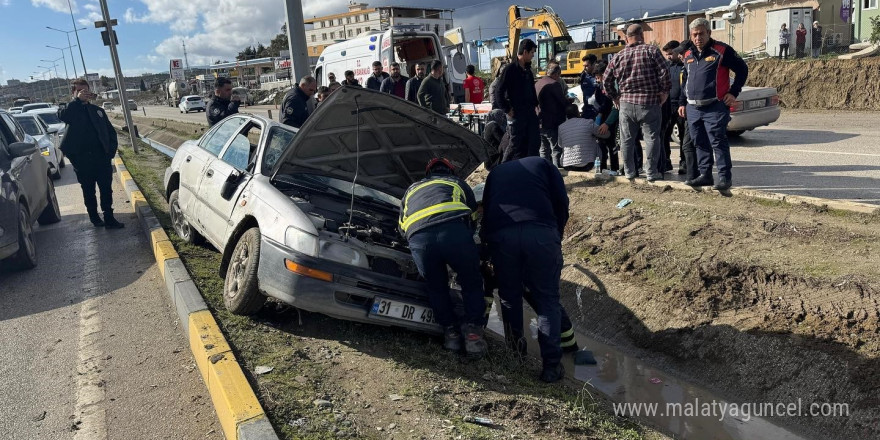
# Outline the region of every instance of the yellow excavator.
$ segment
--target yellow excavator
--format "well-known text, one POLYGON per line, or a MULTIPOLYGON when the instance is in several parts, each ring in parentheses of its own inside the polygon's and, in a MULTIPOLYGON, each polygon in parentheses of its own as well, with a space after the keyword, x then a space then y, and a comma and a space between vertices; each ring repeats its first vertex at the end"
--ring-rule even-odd
POLYGON ((515 60, 523 28, 530 29, 542 30, 547 34, 547 38, 538 39, 538 49, 533 64, 539 75, 545 75, 547 64, 552 60, 558 61, 562 68, 562 76, 568 79, 579 76, 582 70, 581 58, 593 53, 597 58, 607 60, 625 47, 625 41, 591 42, 574 43, 562 19, 548 5, 538 8, 515 5, 510 5, 508 12, 509 37, 507 51, 508 60, 515 60), (531 15, 523 16, 521 12, 531 12, 531 15))

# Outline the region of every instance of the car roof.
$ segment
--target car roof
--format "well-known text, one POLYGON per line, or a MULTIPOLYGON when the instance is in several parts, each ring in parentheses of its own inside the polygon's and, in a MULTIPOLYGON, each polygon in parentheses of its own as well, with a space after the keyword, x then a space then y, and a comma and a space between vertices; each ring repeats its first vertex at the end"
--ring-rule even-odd
POLYGON ((49 108, 43 108, 30 110, 26 112, 23 113, 25 114, 40 114, 53 113, 57 113, 58 109, 57 107, 51 107, 49 108))

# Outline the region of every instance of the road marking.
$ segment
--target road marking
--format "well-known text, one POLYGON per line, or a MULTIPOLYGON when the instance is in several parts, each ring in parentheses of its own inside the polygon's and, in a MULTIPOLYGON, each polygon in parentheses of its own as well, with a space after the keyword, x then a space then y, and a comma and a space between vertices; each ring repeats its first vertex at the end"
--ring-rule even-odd
POLYGON ((863 156, 876 157, 880 157, 880 154, 861 153, 841 152, 827 151, 811 150, 789 149, 784 149, 787 151, 797 152, 814 153, 827 154, 848 155, 863 156))
POLYGON ((107 438, 104 381, 101 373, 104 368, 104 357, 99 347, 102 325, 99 310, 99 290, 102 284, 100 275, 99 258, 94 229, 88 228, 83 233, 84 242, 83 275, 82 294, 85 300, 81 303, 79 328, 76 405, 75 405, 77 429, 73 440, 102 440, 107 438))

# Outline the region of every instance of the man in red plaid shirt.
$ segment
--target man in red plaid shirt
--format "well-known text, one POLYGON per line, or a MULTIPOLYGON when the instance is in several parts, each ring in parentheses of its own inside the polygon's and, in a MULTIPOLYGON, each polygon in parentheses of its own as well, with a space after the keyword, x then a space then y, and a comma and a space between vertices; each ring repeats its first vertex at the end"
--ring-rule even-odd
POLYGON ((647 157, 646 175, 649 182, 663 179, 663 171, 660 167, 662 146, 661 139, 662 105, 668 98, 670 84, 667 63, 660 50, 656 46, 644 44, 641 25, 635 24, 628 27, 626 33, 627 46, 611 60, 606 70, 603 83, 608 95, 613 99, 620 112, 621 149, 624 159, 624 169, 626 177, 631 180, 637 176, 638 167, 635 163, 635 151, 637 147, 637 136, 640 126, 646 143, 647 157))

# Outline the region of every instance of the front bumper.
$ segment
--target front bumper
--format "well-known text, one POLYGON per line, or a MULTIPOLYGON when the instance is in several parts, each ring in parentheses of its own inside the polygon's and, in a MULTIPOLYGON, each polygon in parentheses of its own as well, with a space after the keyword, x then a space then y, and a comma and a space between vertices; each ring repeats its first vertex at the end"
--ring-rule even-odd
POLYGON ((267 295, 301 309, 326 315, 335 318, 365 323, 403 327, 429 333, 442 333, 440 325, 407 321, 369 314, 375 296, 423 306, 430 308, 424 282, 401 279, 376 273, 371 271, 302 254, 272 240, 263 238, 261 242, 258 275, 260 290, 267 295), (300 265, 332 274, 332 281, 326 281, 294 273, 286 268, 285 259, 300 265))
POLYGON ((742 131, 751 130, 758 127, 768 125, 777 120, 780 116, 781 112, 779 106, 772 106, 759 109, 731 113, 731 119, 727 128, 730 131, 742 131))

